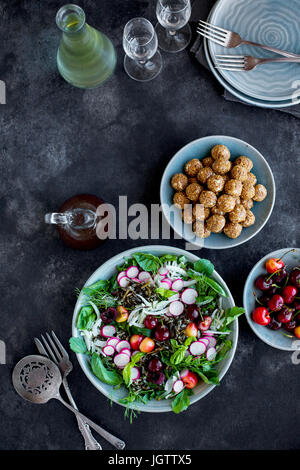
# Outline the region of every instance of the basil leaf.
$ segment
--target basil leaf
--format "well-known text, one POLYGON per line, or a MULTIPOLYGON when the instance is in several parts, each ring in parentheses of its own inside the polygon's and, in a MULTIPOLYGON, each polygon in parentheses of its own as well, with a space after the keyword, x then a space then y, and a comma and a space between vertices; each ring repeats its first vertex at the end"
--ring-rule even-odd
POLYGON ((93 324, 96 319, 96 314, 95 314, 92 306, 88 305, 89 306, 83 306, 80 310, 79 314, 78 315, 77 322, 76 324, 78 329, 83 330, 90 330, 93 324))
POLYGON ((193 266, 195 271, 211 276, 214 270, 214 266, 209 260, 205 259, 200 259, 196 261, 193 266))
POLYGON ((133 257, 144 271, 153 272, 157 272, 159 268, 161 265, 160 259, 157 257, 149 253, 136 253, 132 255, 134 256, 133 257))
POLYGON ((152 330, 146 328, 138 327, 133 325, 131 328, 131 332, 134 334, 138 334, 149 337, 151 336, 152 330))
POLYGON ((128 363, 123 370, 122 376, 123 374, 123 379, 126 385, 129 386, 131 382, 131 370, 137 363, 144 355, 145 354, 141 352, 136 354, 131 358, 131 362, 128 363))
POLYGON ((176 255, 166 254, 160 257, 160 263, 163 264, 166 262, 168 262, 177 261, 177 257, 176 255))
POLYGON ((73 352, 78 353, 84 354, 88 352, 87 349, 85 342, 82 337, 71 337, 69 341, 70 347, 73 352))
POLYGON ((172 402, 172 408, 173 412, 177 414, 187 409, 190 403, 189 395, 192 393, 187 389, 184 389, 178 394, 172 402))
POLYGON ((83 288, 82 291, 84 293, 88 294, 96 290, 104 290, 106 291, 109 287, 110 281, 106 280, 100 280, 91 285, 83 288))
POLYGON ((219 384, 219 380, 218 373, 214 370, 208 370, 205 375, 202 371, 198 370, 197 369, 197 373, 206 384, 213 384, 217 385, 219 384))
POLYGON ((220 284, 214 280, 206 276, 203 277, 205 278, 203 278, 207 285, 208 285, 216 292, 221 295, 225 297, 228 297, 228 295, 224 290, 220 284))
POLYGON ((226 319, 225 324, 227 326, 231 323, 237 318, 241 315, 245 313, 245 309, 241 307, 236 307, 236 306, 226 310, 225 315, 226 319))
POLYGON ((114 370, 110 370, 105 367, 101 359, 97 353, 92 354, 91 363, 91 368, 94 374, 100 381, 110 385, 120 385, 123 381, 122 377, 118 372, 114 370))
POLYGON ((170 359, 170 363, 174 365, 177 365, 181 363, 185 358, 185 352, 187 348, 184 346, 181 347, 171 355, 170 359))
POLYGON ((167 299, 170 297, 174 296, 176 293, 174 291, 162 288, 162 287, 155 289, 155 292, 159 294, 162 298, 167 299))

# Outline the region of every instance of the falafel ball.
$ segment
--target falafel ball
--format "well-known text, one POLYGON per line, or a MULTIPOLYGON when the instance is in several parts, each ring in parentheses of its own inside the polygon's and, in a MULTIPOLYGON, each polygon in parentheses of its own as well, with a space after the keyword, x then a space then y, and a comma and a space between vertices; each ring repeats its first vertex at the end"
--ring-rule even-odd
POLYGON ((253 199, 255 195, 255 189, 253 185, 252 185, 248 182, 244 182, 241 194, 241 198, 246 200, 249 199, 253 199))
POLYGON ((211 234, 211 233, 208 229, 205 223, 201 221, 195 221, 193 224, 193 231, 196 235, 197 237, 202 238, 208 238, 211 234))
POLYGON ((221 215, 225 215, 225 212, 219 209, 217 205, 213 207, 212 207, 210 211, 212 215, 216 215, 214 214, 221 215))
POLYGON ((255 193, 254 197, 253 195, 253 200, 259 202, 263 201, 266 198, 267 194, 267 190, 264 185, 260 184, 258 184, 254 187, 255 193))
POLYGON ((256 176, 252 173, 250 173, 252 172, 248 173, 248 176, 246 182, 248 182, 254 186, 256 185, 257 181, 257 180, 256 176))
POLYGON ((237 238, 240 236, 243 227, 239 223, 227 222, 225 225, 224 230, 223 230, 226 236, 233 239, 237 238))
POLYGON ((251 226, 254 225, 255 221, 255 216, 251 210, 247 209, 246 210, 246 216, 245 220, 241 223, 242 226, 246 228, 251 226))
POLYGON ((244 166, 240 165, 234 165, 231 171, 231 175, 233 179, 240 180, 238 181, 244 182, 247 180, 248 176, 248 172, 246 168, 244 166))
POLYGON ((227 212, 231 212, 234 208, 236 204, 236 201, 234 197, 230 195, 224 194, 218 198, 217 205, 218 209, 226 213, 227 212))
POLYGON ((247 170, 249 173, 253 167, 253 163, 250 158, 249 158, 245 156, 240 156, 235 160, 234 165, 239 165, 244 166, 247 170))
POLYGON ((198 183, 192 183, 187 186, 185 192, 187 197, 192 201, 197 201, 199 198, 202 188, 198 183))
POLYGON ((234 223, 238 223, 243 222, 246 218, 246 210, 243 205, 239 204, 237 204, 233 210, 229 213, 229 217, 230 221, 234 223))
POLYGON ((242 182, 239 180, 233 179, 229 179, 225 185, 225 193, 231 195, 235 197, 239 197, 241 195, 242 189, 242 182))
POLYGON ((214 160, 216 160, 221 157, 226 158, 224 159, 229 160, 231 155, 229 149, 224 145, 217 145, 213 147, 211 151, 211 154, 214 160))
POLYGON ((197 175, 198 180, 203 184, 205 184, 210 176, 212 176, 214 173, 211 167, 205 167, 200 169, 197 175))
POLYGON ((193 210, 192 206, 188 205, 190 206, 185 206, 182 212, 182 218, 185 224, 191 224, 195 221, 195 217, 193 215, 192 210, 193 210))
POLYGON ((188 180, 188 184, 190 184, 197 183, 198 185, 198 181, 197 177, 189 177, 188 180))
POLYGON ((204 205, 204 207, 210 208, 216 205, 217 199, 217 197, 215 193, 211 191, 207 190, 205 190, 201 192, 200 197, 199 199, 200 203, 204 205))
POLYGON ((220 175, 213 175, 207 179, 207 185, 208 189, 216 193, 217 193, 223 190, 224 186, 224 180, 222 176, 220 175))
POLYGON ((190 204, 190 200, 187 197, 183 192, 176 192, 173 197, 173 202, 176 207, 183 209, 185 205, 186 205, 190 204))
POLYGON ((209 230, 214 233, 221 233, 225 225, 226 221, 225 217, 224 216, 215 214, 208 218, 206 222, 208 230, 209 230))
POLYGON ((223 175, 229 172, 232 166, 232 163, 227 159, 223 157, 221 157, 214 161, 212 167, 213 170, 216 174, 223 175))
POLYGON ((177 191, 184 191, 184 190, 188 184, 188 180, 187 176, 182 173, 176 173, 178 174, 174 174, 171 180, 171 187, 177 191))
POLYGON ((210 156, 211 157, 206 157, 201 160, 201 162, 203 165, 203 167, 211 167, 214 161, 214 159, 210 156))
POLYGON ((192 212, 195 219, 196 220, 205 220, 209 217, 210 213, 210 209, 206 207, 203 206, 203 204, 197 203, 193 206, 193 208, 192 212))
POLYGON ((184 167, 184 169, 185 173, 189 176, 196 176, 199 171, 202 167, 202 164, 199 159, 195 158, 186 163, 184 167))
POLYGON ((241 199, 241 203, 245 208, 246 209, 250 210, 253 206, 253 200, 251 199, 241 199))

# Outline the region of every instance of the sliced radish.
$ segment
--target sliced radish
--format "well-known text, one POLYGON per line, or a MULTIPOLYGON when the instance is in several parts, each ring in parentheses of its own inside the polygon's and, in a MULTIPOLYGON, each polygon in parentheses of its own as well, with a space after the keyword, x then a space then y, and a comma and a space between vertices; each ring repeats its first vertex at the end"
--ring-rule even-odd
POLYGON ((162 276, 166 276, 168 274, 169 270, 165 267, 162 267, 158 269, 158 273, 162 276))
POLYGON ((191 288, 187 288, 182 292, 181 297, 181 299, 184 303, 189 305, 194 304, 198 295, 197 291, 195 289, 191 288))
POLYGON ((139 283, 143 282, 141 281, 137 278, 133 278, 131 280, 134 282, 139 283))
POLYGON ((187 369, 185 369, 180 372, 180 377, 182 378, 186 377, 189 373, 189 370, 187 369))
POLYGON ((212 360, 216 357, 217 352, 215 348, 213 347, 211 347, 207 350, 206 355, 207 360, 211 361, 212 360))
POLYGON ((169 306, 169 313, 173 316, 178 316, 182 314, 184 310, 184 306, 182 302, 177 300, 172 302, 171 302, 169 306))
POLYGON ((180 393, 183 389, 184 387, 184 383, 183 381, 179 379, 180 380, 176 380, 173 385, 173 390, 176 394, 180 393))
POLYGON ((116 328, 112 325, 106 325, 101 328, 101 335, 104 337, 108 338, 113 337, 116 332, 116 328))
POLYGON ((107 345, 102 349, 103 353, 107 356, 113 356, 115 352, 115 348, 113 346, 107 345))
POLYGON ((139 269, 135 266, 130 266, 126 271, 126 276, 131 279, 136 278, 137 278, 137 277, 139 273, 139 269))
POLYGON ((126 288, 130 282, 130 280, 127 276, 123 276, 118 280, 118 284, 119 282, 120 287, 126 288))
POLYGON ((202 337, 201 336, 201 340, 200 338, 199 341, 205 344, 206 348, 208 348, 210 343, 210 340, 206 338, 202 337))
POLYGON ((179 279, 174 280, 172 284, 172 290, 177 291, 175 292, 179 292, 184 286, 184 281, 182 279, 178 278, 179 279))
POLYGON ((145 271, 143 271, 139 273, 138 278, 140 281, 144 282, 148 281, 151 277, 150 273, 145 271))
POLYGON ((140 372, 138 368, 136 367, 132 367, 130 373, 130 377, 132 381, 135 380, 139 379, 140 377, 140 372))
POLYGON ((106 345, 113 346, 115 349, 116 345, 120 342, 120 339, 116 337, 110 337, 107 341, 106 345))
POLYGON ((171 289, 172 284, 171 280, 170 280, 166 278, 160 282, 160 287, 164 288, 165 289, 171 289))
POLYGON ((114 362, 117 367, 121 369, 123 369, 130 361, 130 359, 128 355, 127 354, 119 353, 114 358, 114 362))
POLYGON ((200 355, 205 353, 207 348, 205 344, 204 343, 199 341, 196 341, 192 343, 189 348, 190 352, 193 356, 200 355))
POLYGON ((204 336, 200 339, 207 339, 209 340, 209 344, 208 347, 215 347, 217 343, 217 341, 214 337, 208 336, 204 336))
POLYGON ((126 348, 124 348, 120 350, 120 353, 123 353, 128 354, 129 357, 131 357, 131 353, 130 349, 126 348))
POLYGON ((119 354, 120 353, 122 349, 129 349, 130 352, 131 347, 129 342, 125 340, 123 340, 119 342, 116 346, 116 350, 119 354))
POLYGON ((126 275, 125 271, 121 271, 117 276, 117 280, 119 283, 120 278, 126 276, 126 275))

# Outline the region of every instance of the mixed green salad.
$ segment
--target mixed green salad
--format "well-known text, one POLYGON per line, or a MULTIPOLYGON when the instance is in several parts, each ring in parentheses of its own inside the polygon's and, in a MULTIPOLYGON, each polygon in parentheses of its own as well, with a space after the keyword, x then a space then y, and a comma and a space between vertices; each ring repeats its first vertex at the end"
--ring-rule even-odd
POLYGON ((171 399, 173 412, 178 413, 187 409, 195 386, 200 382, 217 385, 219 381, 217 364, 222 361, 233 345, 229 337, 231 332, 230 325, 238 316, 244 313, 244 308, 234 307, 226 310, 222 307, 223 299, 227 295, 222 286, 211 277, 214 269, 213 264, 208 260, 202 258, 191 264, 185 257, 168 254, 158 257, 149 253, 135 253, 120 266, 116 266, 116 273, 108 280, 101 280, 81 290, 84 301, 75 323, 81 335, 70 339, 70 347, 74 352, 90 355, 90 369, 99 380, 116 388, 126 387, 128 394, 119 401, 127 406, 126 414, 134 408, 133 404, 138 402, 147 403, 151 400, 171 399))

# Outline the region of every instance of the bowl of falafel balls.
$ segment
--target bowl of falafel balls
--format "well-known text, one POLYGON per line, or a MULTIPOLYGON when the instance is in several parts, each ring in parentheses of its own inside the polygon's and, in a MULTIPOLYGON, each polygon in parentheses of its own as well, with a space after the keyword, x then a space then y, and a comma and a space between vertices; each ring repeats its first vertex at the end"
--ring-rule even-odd
POLYGON ((246 242, 256 235, 266 224, 272 212, 275 201, 276 188, 274 178, 270 167, 260 152, 247 143, 237 138, 226 136, 207 136, 191 142, 178 151, 170 161, 165 170, 161 181, 160 194, 162 209, 165 218, 177 235, 196 247, 214 249, 224 249, 234 247, 246 242))

